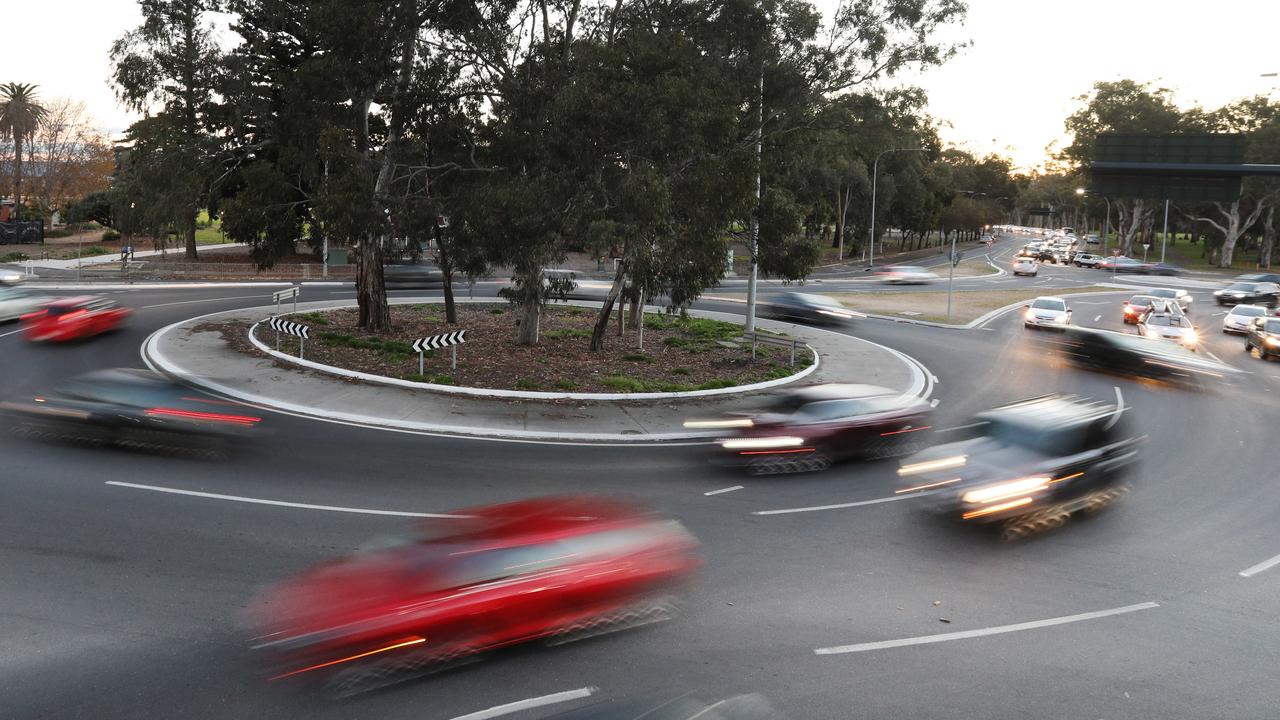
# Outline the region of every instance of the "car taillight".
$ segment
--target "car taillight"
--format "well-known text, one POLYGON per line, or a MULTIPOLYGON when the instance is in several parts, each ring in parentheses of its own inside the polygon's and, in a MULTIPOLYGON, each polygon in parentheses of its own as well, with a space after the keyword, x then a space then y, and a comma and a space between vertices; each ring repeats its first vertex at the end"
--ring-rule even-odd
POLYGON ((248 426, 252 426, 261 421, 261 418, 249 416, 178 409, 172 408, 151 408, 146 411, 147 416, 165 416, 199 420, 230 423, 248 426))
POLYGON ((46 315, 48 311, 40 310, 35 312, 29 313, 21 316, 20 319, 23 322, 33 322, 38 320, 46 315))

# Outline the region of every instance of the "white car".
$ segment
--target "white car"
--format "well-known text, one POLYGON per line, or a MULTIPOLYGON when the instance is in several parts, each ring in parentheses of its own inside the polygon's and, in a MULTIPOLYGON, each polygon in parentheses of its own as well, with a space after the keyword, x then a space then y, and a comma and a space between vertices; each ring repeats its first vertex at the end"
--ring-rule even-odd
POLYGON ((1023 275, 1037 276, 1039 265, 1034 258, 1026 257, 1014 258, 1012 265, 1012 274, 1016 276, 1023 275))
POLYGON ((28 313, 33 312, 47 304, 48 298, 25 288, 0 285, 0 322, 15 320, 28 313))
POLYGON ((1163 339, 1176 342, 1186 349, 1196 351, 1199 341, 1198 334, 1189 318, 1179 312, 1152 312, 1143 320, 1139 322, 1137 328, 1138 332, 1146 337, 1163 339))
POLYGON ((1044 296, 1035 299, 1031 304, 1025 306, 1024 315, 1024 327, 1052 327, 1061 328, 1071 324, 1072 312, 1064 299, 1059 297, 1044 296))
POLYGON ((1162 288, 1153 288, 1145 291, 1144 294, 1150 296, 1163 298, 1169 300, 1175 301, 1183 312, 1189 312, 1194 299, 1187 291, 1182 289, 1162 288))
POLYGON ((893 284, 924 284, 937 280, 939 276, 918 266, 889 266, 877 273, 883 281, 893 284))
POLYGON ((1105 259, 1099 255, 1088 253, 1080 253, 1075 256, 1074 260, 1074 264, 1079 267, 1089 267, 1096 268, 1105 259))
POLYGON ((1254 318, 1268 316, 1268 310, 1265 306, 1244 304, 1234 306, 1223 319, 1223 333, 1246 333, 1254 318))

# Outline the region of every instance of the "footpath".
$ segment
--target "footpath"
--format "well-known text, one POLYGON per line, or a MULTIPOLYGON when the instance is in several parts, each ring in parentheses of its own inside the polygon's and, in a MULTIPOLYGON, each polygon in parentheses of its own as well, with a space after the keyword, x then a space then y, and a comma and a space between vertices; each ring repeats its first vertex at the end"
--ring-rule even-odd
MULTIPOLYGON (((156 331, 143 345, 143 359, 155 370, 201 389, 258 407, 325 421, 410 432, 513 440, 615 443, 701 441, 714 437, 714 433, 685 431, 683 420, 716 417, 728 411, 751 408, 797 384, 840 382, 879 385, 903 394, 927 397, 932 390, 931 373, 916 360, 889 348, 840 333, 775 321, 758 320, 759 327, 784 332, 812 346, 820 356, 817 369, 795 382, 758 391, 689 398, 606 400, 535 400, 477 396, 364 382, 294 365, 271 357, 247 355, 230 347, 219 332, 201 328, 210 323, 237 320, 262 321, 275 312, 272 306, 213 313, 177 323, 156 331)), ((298 312, 351 306, 350 301, 300 302, 298 312)), ((693 315, 733 321, 739 316, 705 311, 690 311, 693 315)), ((439 298, 419 297, 392 301, 410 303, 439 302, 439 298)))

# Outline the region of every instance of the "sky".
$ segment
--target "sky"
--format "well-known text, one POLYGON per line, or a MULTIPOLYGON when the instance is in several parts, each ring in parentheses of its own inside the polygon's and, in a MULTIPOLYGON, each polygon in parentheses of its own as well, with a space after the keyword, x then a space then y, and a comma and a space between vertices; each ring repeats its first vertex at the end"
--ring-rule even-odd
MULTIPOLYGON (((930 97, 929 113, 943 123, 942 139, 981 155, 994 152, 1010 157, 1023 170, 1042 166, 1051 143, 1064 144, 1063 122, 1096 81, 1130 78, 1171 88, 1179 105, 1216 107, 1238 98, 1267 93, 1280 98, 1280 78, 1260 78, 1263 73, 1280 71, 1275 32, 1280 26, 1280 3, 1273 0, 1079 0, 1050 3, 1043 0, 969 0, 969 17, 964 26, 946 31, 946 39, 972 43, 947 65, 921 74, 908 72, 896 80, 922 86, 930 97)), ((4 12, 5 38, 0 44, 0 82, 33 82, 45 98, 68 97, 85 102, 100 127, 115 135, 138 117, 118 104, 108 83, 110 43, 141 22, 136 0, 46 0, 36 3, 15 3, 4 12)), ((837 0, 814 0, 827 13, 837 0)))

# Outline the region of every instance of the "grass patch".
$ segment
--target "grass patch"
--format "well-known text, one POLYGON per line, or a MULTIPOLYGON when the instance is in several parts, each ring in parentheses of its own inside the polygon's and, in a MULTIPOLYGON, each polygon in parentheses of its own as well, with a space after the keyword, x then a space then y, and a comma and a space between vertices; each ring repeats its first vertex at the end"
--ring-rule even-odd
POLYGON ((538 382, 525 378, 521 378, 516 381, 515 386, 516 390, 538 390, 541 386, 538 382))
POLYGON ((691 374, 691 370, 687 368, 682 367, 672 368, 671 372, 673 375, 677 375, 686 376, 691 374))
POLYGON ((115 252, 112 249, 101 246, 94 245, 87 248, 83 248, 80 254, 82 257, 106 255, 115 252))
POLYGON ((556 388, 567 391, 572 391, 578 389, 578 383, 568 379, 562 379, 556 382, 556 388))
MULTIPOLYGON (((409 343, 396 340, 386 340, 374 338, 360 338, 340 333, 330 332, 320 332, 316 338, 328 346, 372 350, 387 355, 398 356, 402 355, 407 357, 416 354, 409 343)), ((432 356, 432 352, 428 351, 426 356, 432 356)))
POLYGON ((592 331, 579 328, 558 328, 544 331, 539 334, 543 337, 553 339, 578 339, 591 338, 592 331))
POLYGON ((623 361, 638 362, 653 362, 653 360, 650 356, 639 353, 630 353, 622 356, 623 361))
POLYGON ((328 325, 329 321, 323 314, 317 311, 312 311, 297 315, 300 319, 315 325, 328 325))
POLYGON ((14 251, 15 252, 10 252, 0 257, 0 262, 21 262, 31 259, 25 253, 14 251))

